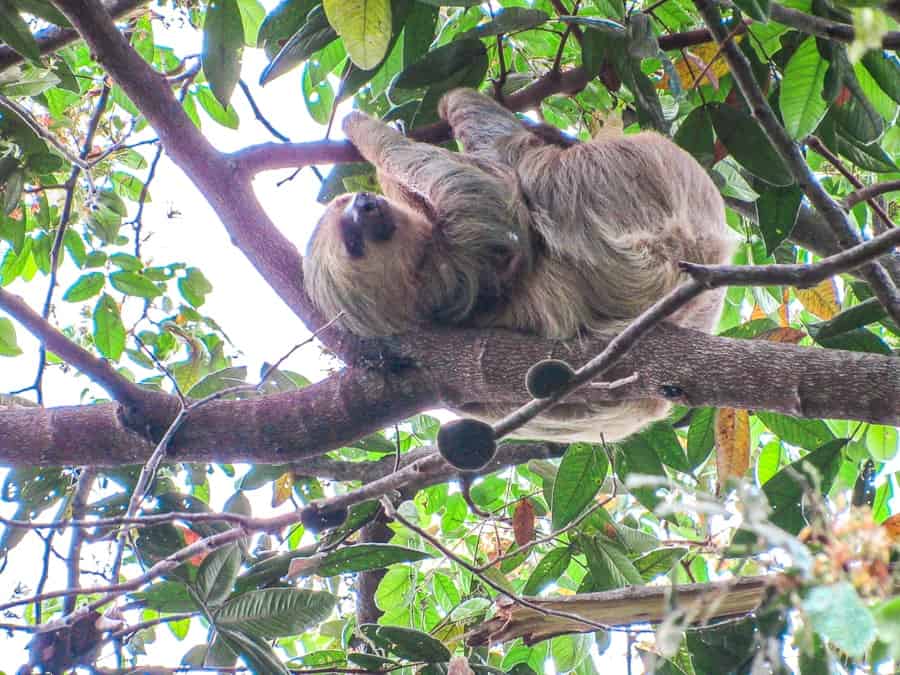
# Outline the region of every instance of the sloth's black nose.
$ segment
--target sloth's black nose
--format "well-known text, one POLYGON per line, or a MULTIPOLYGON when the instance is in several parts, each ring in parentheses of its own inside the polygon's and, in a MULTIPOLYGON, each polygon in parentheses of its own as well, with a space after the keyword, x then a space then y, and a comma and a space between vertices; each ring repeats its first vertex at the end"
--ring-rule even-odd
POLYGON ((374 241, 387 241, 391 239, 396 228, 392 218, 390 208, 384 203, 384 199, 371 193, 362 192, 356 194, 350 204, 349 208, 354 224, 360 228, 366 239, 374 241))
POLYGON ((363 192, 355 194, 352 204, 353 208, 364 213, 374 212, 378 209, 377 197, 370 193, 363 192))

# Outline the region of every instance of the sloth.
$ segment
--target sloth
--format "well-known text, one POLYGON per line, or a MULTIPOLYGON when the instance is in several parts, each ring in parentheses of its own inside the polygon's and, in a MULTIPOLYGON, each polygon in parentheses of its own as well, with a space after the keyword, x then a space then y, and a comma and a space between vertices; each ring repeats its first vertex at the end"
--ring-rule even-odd
MULTIPOLYGON (((634 318, 686 278, 677 265, 682 260, 708 265, 728 262, 736 240, 726 225, 722 198, 704 169, 687 153, 661 135, 650 132, 573 144, 534 129, 490 98, 469 89, 456 89, 443 96, 438 108, 464 153, 412 141, 395 129, 358 111, 344 118, 343 131, 364 158, 375 166, 382 193, 343 194, 332 201, 314 229, 303 264, 305 287, 319 310, 356 335, 367 337, 389 336, 432 324, 506 328, 551 339, 570 340, 589 334, 612 338, 634 318)), ((618 440, 667 415, 669 402, 649 399, 618 402, 560 403, 520 430, 521 436, 561 442, 618 440)), ((718 322, 724 290, 702 294, 670 318, 675 324, 709 332, 718 322)), ((467 404, 456 412, 491 423, 514 407, 498 403, 467 404)))

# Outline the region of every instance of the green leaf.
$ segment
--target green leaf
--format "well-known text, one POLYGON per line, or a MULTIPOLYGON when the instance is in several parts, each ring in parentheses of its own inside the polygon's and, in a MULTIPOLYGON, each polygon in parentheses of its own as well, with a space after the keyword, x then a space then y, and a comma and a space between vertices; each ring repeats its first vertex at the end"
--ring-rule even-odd
POLYGON ((402 546, 379 543, 370 543, 346 546, 326 554, 320 563, 312 571, 319 576, 326 577, 384 568, 396 563, 406 563, 418 561, 433 557, 426 552, 402 546))
POLYGON ((302 79, 302 91, 307 110, 312 118, 320 124, 326 125, 331 118, 335 100, 335 94, 329 81, 325 79, 313 86, 310 74, 310 62, 308 61, 304 67, 302 79))
POLYGON ((309 13, 306 20, 297 32, 293 34, 263 71, 260 77, 260 85, 265 85, 281 75, 285 74, 305 61, 312 55, 329 44, 337 38, 337 33, 329 23, 324 11, 321 6, 316 6, 309 13))
POLYGON ((896 103, 900 103, 900 63, 895 55, 879 50, 867 51, 861 60, 862 64, 883 91, 896 103))
POLYGON ((328 21, 342 38, 349 57, 355 65, 364 70, 372 69, 381 62, 387 53, 392 34, 391 5, 389 0, 324 0, 323 5, 328 21))
POLYGON ((117 361, 121 355, 125 345, 125 328, 120 315, 118 306, 112 297, 104 293, 98 301, 93 311, 93 337, 95 345, 103 356, 113 361, 117 361))
POLYGON ((552 529, 557 530, 574 520, 591 502, 599 490, 608 471, 608 461, 605 454, 599 446, 586 443, 573 443, 566 451, 561 461, 554 483, 551 508, 552 512, 552 529))
POLYGON ((191 398, 200 399, 227 388, 246 384, 247 369, 246 366, 229 366, 221 369, 207 375, 202 378, 188 390, 187 395, 191 398))
POLYGON ((206 606, 216 606, 223 602, 231 592, 236 577, 242 562, 240 547, 236 544, 231 544, 212 552, 205 557, 198 570, 196 579, 194 583, 198 596, 206 606))
POLYGON ((667 547, 652 550, 645 554, 634 560, 634 566, 641 575, 644 581, 648 582, 660 575, 668 573, 676 563, 684 557, 689 550, 681 547, 667 547))
POLYGON ((47 0, 16 0, 15 4, 19 9, 58 26, 66 28, 72 26, 66 17, 47 0))
POLYGON ((199 606, 189 592, 187 586, 183 583, 175 581, 162 581, 154 583, 143 590, 131 593, 130 596, 142 602, 149 609, 168 612, 189 612, 198 610, 199 606))
POLYGON ((270 638, 293 635, 304 631, 323 622, 330 615, 336 604, 336 598, 328 592, 304 590, 291 588, 273 588, 247 592, 229 601, 215 613, 214 622, 216 626, 240 630, 257 637, 270 638))
POLYGON ((681 123, 674 137, 674 142, 690 153, 703 167, 710 167, 714 162, 714 140, 712 127, 708 111, 704 106, 698 106, 681 123))
POLYGON ((520 7, 508 7, 496 12, 492 20, 478 25, 462 34, 456 39, 469 38, 482 38, 532 29, 544 23, 549 20, 549 16, 546 12, 535 9, 520 7))
POLYGON ((655 423, 643 431, 641 433, 654 450, 663 464, 681 472, 690 472, 691 468, 689 464, 684 450, 679 442, 673 427, 669 422, 662 421, 655 423))
POLYGON ((151 299, 162 294, 162 292, 156 284, 141 274, 136 272, 124 271, 114 272, 109 275, 111 285, 117 290, 127 295, 151 299))
POLYGON ((746 14, 755 20, 763 23, 768 21, 770 14, 771 4, 771 0, 735 0, 735 5, 746 14))
POLYGON ((786 442, 796 446, 812 450, 827 442, 834 440, 834 435, 822 420, 803 419, 766 411, 757 411, 756 416, 763 424, 780 438, 786 442))
POLYGON ((109 262, 123 270, 134 272, 138 272, 143 268, 143 264, 140 259, 132 255, 119 252, 121 253, 115 253, 109 256, 109 262))
POLYGON ((896 427, 881 425, 871 425, 866 432, 866 446, 872 458, 878 462, 886 462, 890 461, 897 455, 898 449, 898 431, 896 427))
POLYGON ((807 326, 809 333, 818 344, 828 348, 879 354, 890 356, 892 352, 891 347, 883 340, 872 332, 864 328, 858 328, 846 331, 830 337, 822 338, 817 332, 814 326, 807 326))
POLYGON ((414 2, 411 8, 403 30, 403 54, 402 67, 407 67, 422 58, 427 52, 434 38, 439 16, 439 10, 422 2, 414 2))
POLYGON ((240 11, 236 0, 212 0, 207 7, 203 30, 203 45, 201 60, 204 73, 216 98, 223 107, 227 107, 240 76, 242 54, 244 42, 244 29, 240 11))
POLYGON ((184 277, 178 280, 178 287, 181 294, 188 303, 194 307, 199 307, 204 304, 206 295, 212 291, 213 287, 199 268, 191 267, 187 269, 184 277))
POLYGON ((80 276, 66 291, 63 296, 63 300, 70 302, 79 302, 97 295, 103 288, 105 284, 105 276, 99 272, 92 272, 80 276))
POLYGON ((237 129, 239 125, 239 117, 234 107, 230 103, 227 107, 223 107, 219 100, 215 96, 211 88, 206 86, 198 86, 195 91, 195 97, 209 117, 219 124, 227 128, 233 129, 237 129))
POLYGON ((632 585, 643 585, 643 578, 635 566, 620 545, 603 535, 597 535, 593 537, 579 537, 579 543, 586 557, 591 574, 592 582, 592 591, 601 591, 614 589, 632 585))
MULTIPOLYGON (((634 474, 657 476, 665 478, 666 474, 657 454, 644 437, 638 434, 617 443, 616 462, 615 466, 616 472, 622 481, 626 481, 629 475, 634 474)), ((649 510, 653 510, 660 500, 654 487, 637 487, 629 490, 632 495, 649 510)))
POLYGON ((749 114, 724 104, 711 104, 709 108, 715 130, 719 139, 737 161, 748 171, 759 178, 773 185, 787 186, 795 182, 792 175, 760 126, 749 114))
POLYGON ((846 84, 851 93, 851 99, 842 105, 833 105, 829 113, 833 118, 839 133, 850 141, 863 145, 874 143, 884 134, 884 120, 866 97, 856 77, 846 78, 846 84))
POLYGON ((695 409, 687 435, 687 453, 689 465, 694 469, 700 466, 707 458, 714 447, 715 435, 715 409, 710 407, 695 409))
POLYGON ((769 521, 796 536, 806 524, 802 509, 803 495, 818 485, 820 494, 827 494, 838 471, 842 457, 842 449, 847 444, 847 439, 836 439, 825 444, 796 461, 783 468, 764 484, 762 488, 773 511, 769 521))
POLYGON ((803 191, 796 185, 785 187, 772 186, 762 191, 759 198, 756 202, 760 231, 766 246, 766 254, 771 255, 782 242, 789 237, 793 230, 803 197, 803 191))
POLYGON ((30 30, 28 25, 20 15, 16 6, 11 0, 0 0, 0 41, 6 42, 9 46, 23 57, 36 64, 40 65, 40 50, 30 30))
POLYGON ((281 49, 286 42, 306 21, 308 15, 312 9, 320 4, 320 0, 282 0, 273 10, 266 15, 260 27, 257 38, 257 46, 265 48, 266 54, 270 59, 281 49))
POLYGON ((863 144, 853 139, 849 139, 838 133, 835 140, 835 148, 838 153, 851 160, 852 163, 863 169, 878 173, 889 173, 898 171, 898 167, 894 161, 878 143, 863 144))
MULTIPOLYGON (((235 655, 239 655, 252 673, 265 673, 269 675, 288 675, 289 672, 269 644, 259 637, 234 628, 223 628, 217 626, 216 642, 221 641, 227 649, 235 655)), ((226 662, 230 660, 227 656, 226 662)))
POLYGON ((820 636, 829 641, 837 648, 851 657, 862 657, 875 639, 876 629, 875 621, 868 609, 859 597, 852 585, 847 582, 841 582, 830 585, 812 588, 802 602, 802 607, 808 618, 812 627, 820 636))
POLYGON ((429 663, 440 663, 449 661, 451 655, 448 649, 439 641, 427 633, 421 631, 395 626, 384 626, 373 624, 364 624, 359 627, 360 632, 377 646, 391 652, 400 657, 412 661, 423 661, 429 663))
POLYGON ((474 60, 486 57, 486 48, 480 40, 472 38, 462 38, 428 52, 422 59, 403 70, 398 76, 393 86, 398 89, 412 89, 421 88, 447 80, 470 67, 474 60))
POLYGON ((565 572, 571 560, 571 550, 567 547, 552 549, 536 564, 522 591, 522 595, 529 596, 534 596, 540 593, 543 588, 559 579, 565 572))
POLYGON ((11 357, 21 355, 23 350, 18 346, 16 338, 15 328, 11 320, 7 318, 0 317, 0 356, 6 356, 11 357))
POLYGON ((886 313, 879 301, 875 298, 871 298, 842 311, 827 321, 807 325, 807 329, 813 329, 817 338, 824 339, 874 323, 885 317, 886 313))
POLYGON ((796 50, 785 67, 783 80, 779 92, 779 105, 785 128, 793 139, 803 139, 815 130, 828 108, 828 103, 822 98, 825 76, 829 63, 820 56, 815 37, 807 37, 796 50))
POLYGON ((0 218, 4 215, 9 215, 18 206, 24 185, 25 175, 22 169, 17 168, 10 173, 0 187, 0 218))

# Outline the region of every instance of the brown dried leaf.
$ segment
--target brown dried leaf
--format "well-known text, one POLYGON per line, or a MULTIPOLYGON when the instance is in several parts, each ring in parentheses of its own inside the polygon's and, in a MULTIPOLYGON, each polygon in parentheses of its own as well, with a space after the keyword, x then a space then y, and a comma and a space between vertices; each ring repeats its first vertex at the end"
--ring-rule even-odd
POLYGON ((746 474, 749 467, 750 441, 749 415, 748 410, 728 408, 721 408, 716 411, 715 428, 716 459, 718 476, 717 483, 718 493, 721 494, 729 478, 739 478, 746 474))
POLYGON ((796 344, 806 336, 805 332, 798 329, 787 327, 780 327, 758 334, 755 339, 762 339, 774 342, 786 343, 791 344, 796 344))
POLYGON ((533 541, 535 532, 535 510, 529 499, 521 499, 517 504, 513 514, 512 523, 516 544, 521 547, 526 545, 533 541))

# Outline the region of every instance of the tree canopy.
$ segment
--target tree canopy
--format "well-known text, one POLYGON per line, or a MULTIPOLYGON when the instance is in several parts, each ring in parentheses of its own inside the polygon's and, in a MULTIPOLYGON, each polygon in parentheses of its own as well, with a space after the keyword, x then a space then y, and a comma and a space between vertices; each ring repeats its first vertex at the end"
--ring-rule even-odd
POLYGON ((37 371, 27 383, 0 382, 1 565, 1 625, 23 649, 2 652, 3 666, 23 672, 158 672, 359 673, 596 673, 607 667, 658 673, 893 672, 900 666, 898 435, 900 420, 900 228, 898 5, 894 0, 640 0, 287 0, 266 8, 257 0, 146 3, 139 0, 0 0, 0 369, 29 357, 18 344, 24 331, 38 339, 37 371), (506 106, 583 141, 645 129, 669 135, 707 169, 727 201, 729 224, 742 238, 733 266, 686 266, 690 278, 607 344, 588 337, 567 345, 506 331, 432 327, 383 340, 359 339, 323 319, 304 292, 300 252, 275 225, 253 189, 263 181, 290 192, 297 171, 316 172, 323 203, 346 191, 377 188, 372 169, 348 142, 330 138, 341 104, 398 124, 413 139, 456 147, 436 108, 442 93, 461 86, 480 88, 506 106), (202 192, 235 246, 282 303, 283 318, 313 333, 294 349, 322 346, 328 375, 314 383, 277 354, 255 375, 205 303, 216 291, 193 248, 154 254, 151 234, 176 225, 145 214, 163 154, 202 192), (618 443, 560 445, 515 438, 517 428, 567 395, 605 401, 655 397, 677 403, 670 418, 618 443), (461 476, 435 449, 442 422, 427 410, 501 399, 522 407, 490 429, 498 450, 485 468, 461 476), (304 107, 316 126, 316 139, 292 143, 256 98, 274 80, 293 82, 285 106, 304 107), (664 319, 700 292, 728 286, 720 328, 712 337, 669 324, 664 319), (533 400, 525 383, 530 367, 549 359, 565 360, 565 382, 533 400), (208 139, 216 127, 243 130, 261 124, 273 139, 225 153, 208 139), (47 387, 61 381, 84 394, 49 407, 47 387), (164 37, 175 26, 203 40, 200 54, 164 37), (260 70, 242 62, 250 50, 263 50, 267 65, 260 70), (239 96, 256 118, 237 115, 239 96))

